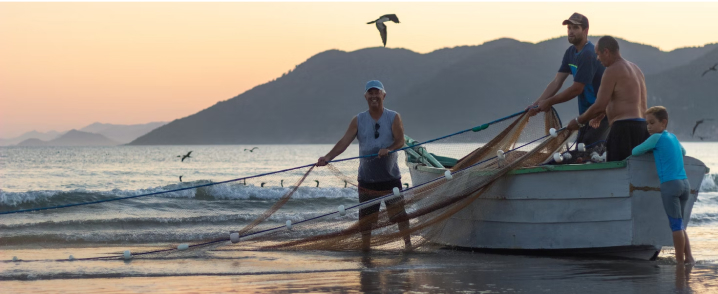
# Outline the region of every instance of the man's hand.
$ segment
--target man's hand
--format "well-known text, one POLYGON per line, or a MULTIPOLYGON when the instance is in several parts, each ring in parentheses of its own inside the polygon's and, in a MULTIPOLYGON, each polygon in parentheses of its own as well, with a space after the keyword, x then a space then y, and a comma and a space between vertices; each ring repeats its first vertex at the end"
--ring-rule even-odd
POLYGON ((590 126, 595 129, 599 128, 601 122, 605 116, 605 114, 602 114, 597 117, 591 120, 589 123, 590 126))
POLYGON ((566 127, 569 131, 574 131, 579 129, 580 127, 576 119, 572 119, 566 127))
POLYGON ((530 117, 534 116, 540 112, 546 112, 550 110, 552 105, 548 100, 549 99, 545 99, 541 101, 538 101, 531 106, 532 107, 529 111, 528 113, 529 117, 530 117))
POLYGON ((528 106, 525 110, 529 111, 527 113, 529 117, 535 116, 538 112, 537 107, 539 102, 537 99, 537 101, 528 106))
POLYGON ((381 149, 378 153, 378 157, 380 158, 384 156, 389 155, 387 154, 391 151, 388 149, 381 149))
POLYGON ((316 166, 326 166, 331 159, 329 159, 325 157, 320 157, 317 162, 316 166))

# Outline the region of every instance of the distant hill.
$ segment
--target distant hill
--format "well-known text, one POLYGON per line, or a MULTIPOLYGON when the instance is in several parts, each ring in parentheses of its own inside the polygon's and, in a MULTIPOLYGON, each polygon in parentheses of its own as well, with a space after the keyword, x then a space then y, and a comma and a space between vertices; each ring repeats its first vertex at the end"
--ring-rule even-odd
MULTIPOLYGON (((370 48, 349 52, 330 50, 317 54, 278 79, 251 89, 235 97, 160 127, 133 141, 130 145, 193 144, 330 143, 334 143, 342 136, 352 117, 367 108, 363 95, 363 85, 369 79, 380 79, 388 91, 385 106, 401 113, 407 134, 421 141, 480 124, 519 111, 537 98, 556 73, 563 53, 570 45, 563 37, 534 44, 508 39, 500 39, 480 45, 441 49, 427 54, 421 54, 403 49, 370 48)), ((708 93, 718 84, 718 77, 692 80, 693 89, 675 80, 668 82, 675 75, 701 73, 718 46, 714 44, 665 52, 651 46, 633 43, 618 39, 624 57, 638 64, 646 74, 650 96, 676 100, 669 93, 696 93, 692 101, 698 107, 710 105, 708 93), (709 81, 713 78, 713 85, 699 81, 709 81)), ((571 101, 556 107, 563 118, 573 118, 577 113, 577 102, 571 101)), ((676 112, 676 127, 684 128, 682 122, 694 119, 694 114, 688 110, 676 112)), ((598 38, 590 37, 594 44, 598 38)))
POLYGON ((44 133, 33 130, 33 131, 25 133, 15 138, 3 139, 0 138, 0 146, 6 146, 15 145, 21 142, 25 141, 29 139, 37 139, 47 141, 54 139, 61 135, 62 133, 55 131, 51 131, 44 133))
POLYGON ((145 124, 124 125, 108 124, 96 122, 79 130, 86 132, 100 134, 112 140, 122 143, 128 143, 160 126, 164 125, 168 122, 153 122, 145 124))
MULTIPOLYGON (((166 124, 168 122, 153 122, 145 124, 125 125, 107 124, 97 122, 80 129, 81 132, 100 134, 114 142, 110 145, 126 144, 158 127, 166 124)), ((50 131, 46 133, 31 131, 15 138, 7 139, 0 139, 0 146, 9 146, 13 145, 24 146, 36 146, 48 144, 48 141, 54 140, 67 132, 50 131), (35 140, 27 140, 29 139, 37 139, 35 140)), ((53 145, 56 146, 65 146, 63 145, 53 145)), ((93 139, 91 142, 95 142, 93 139)))
POLYGON ((703 77, 700 76, 708 67, 718 62, 718 47, 716 49, 689 63, 664 72, 652 75, 646 77, 649 97, 648 106, 660 105, 667 106, 669 113, 669 123, 668 130, 675 133, 679 139, 685 140, 690 139, 695 141, 699 140, 698 136, 707 137, 705 140, 718 141, 718 72, 710 72, 703 77), (707 121, 696 129, 695 138, 690 136, 696 121, 705 118, 713 118, 712 122, 707 121))
POLYGON ((47 146, 47 144, 48 142, 38 139, 34 138, 29 138, 31 139, 27 139, 17 144, 16 146, 47 146))
POLYGON ((108 138, 103 135, 79 131, 73 129, 55 139, 46 142, 38 139, 28 139, 18 144, 17 146, 113 146, 121 144, 108 138))

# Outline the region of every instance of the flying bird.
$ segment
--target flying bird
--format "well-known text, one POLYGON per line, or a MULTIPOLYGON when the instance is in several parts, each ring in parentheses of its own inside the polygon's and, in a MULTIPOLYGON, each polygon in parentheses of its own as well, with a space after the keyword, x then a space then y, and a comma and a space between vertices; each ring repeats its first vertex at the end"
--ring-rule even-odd
POLYGON ((704 121, 711 121, 714 119, 702 119, 697 121, 696 122, 696 123, 694 127, 693 126, 692 136, 693 138, 693 134, 694 135, 697 128, 700 124, 704 123, 704 121))
POLYGON ((258 149, 258 147, 254 147, 251 149, 246 149, 245 147, 244 151, 247 151, 252 152, 256 149, 258 149))
POLYGON ((265 187, 263 186, 267 183, 264 182, 261 182, 261 187, 265 187))
POLYGON ((711 71, 718 71, 718 69, 715 68, 718 66, 718 63, 717 63, 715 64, 707 70, 703 72, 704 73, 700 76, 702 77, 706 74, 711 71))
POLYGON ((179 181, 182 182, 182 176, 183 178, 182 174, 180 177, 179 175, 179 181))
POLYGON ((407 190, 409 186, 409 184, 408 183, 404 183, 404 184, 406 188, 407 190))
POLYGON ((280 182, 280 186, 283 187, 283 180, 284 182, 283 178, 280 182))
POLYGON ((377 19, 377 20, 366 23, 369 24, 375 23, 376 26, 380 33, 384 47, 386 46, 387 36, 387 28, 384 22, 391 21, 395 22, 396 23, 400 23, 398 17, 394 14, 386 14, 377 19))
POLYGON ((319 181, 318 180, 314 180, 316 183, 316 187, 319 187, 319 181))
POLYGON ((181 157, 181 162, 182 162, 187 158, 191 158, 190 155, 192 152, 193 151, 189 151, 186 155, 179 155, 176 157, 181 157))

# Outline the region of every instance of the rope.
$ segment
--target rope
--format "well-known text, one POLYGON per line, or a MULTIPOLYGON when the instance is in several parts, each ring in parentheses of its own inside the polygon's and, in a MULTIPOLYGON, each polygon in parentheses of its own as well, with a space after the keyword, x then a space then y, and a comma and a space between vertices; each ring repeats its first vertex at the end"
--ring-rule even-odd
MULTIPOLYGON (((26 209, 10 211, 0 212, 0 215, 6 215, 10 214, 31 212, 80 206, 102 203, 130 199, 157 195, 187 190, 222 184, 280 173, 313 166, 316 164, 308 164, 306 165, 256 175, 217 182, 188 187, 150 193, 132 196, 127 196, 101 200, 86 202, 69 204, 46 207, 26 209)), ((454 136, 480 128, 478 131, 485 129, 490 125, 501 122, 526 112, 528 110, 524 110, 495 120, 477 127, 467 129, 441 137, 391 151, 390 153, 394 153, 440 140, 454 136)), ((328 162, 340 162, 365 158, 375 157, 379 154, 372 154, 368 155, 353 157, 330 161, 328 162)))

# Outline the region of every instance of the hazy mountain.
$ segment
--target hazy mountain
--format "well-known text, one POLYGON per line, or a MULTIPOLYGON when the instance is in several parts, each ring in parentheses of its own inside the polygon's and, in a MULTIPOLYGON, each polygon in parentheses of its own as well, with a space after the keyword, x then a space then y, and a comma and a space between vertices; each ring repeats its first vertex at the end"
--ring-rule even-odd
MULTIPOLYGON (((425 140, 474 126, 521 110, 538 97, 559 68, 562 55, 570 45, 564 37, 533 44, 509 39, 500 39, 480 45, 441 49, 427 54, 420 54, 404 49, 370 48, 349 52, 330 50, 317 54, 276 80, 256 87, 228 100, 158 128, 132 142, 131 145, 165 144, 330 143, 334 143, 342 136, 352 117, 367 108, 363 95, 364 83, 371 79, 380 79, 387 89, 386 107, 401 112, 407 134, 418 140, 425 140)), ((699 106, 706 103, 707 96, 718 83, 699 83, 694 80, 696 89, 689 88, 686 83, 665 81, 694 70, 700 75, 704 66, 718 48, 716 44, 663 52, 654 47, 618 40, 624 57, 638 64, 646 74, 651 95, 669 99, 671 91, 697 93, 693 103, 699 106)), ((561 116, 566 119, 574 117, 577 113, 577 102, 571 101, 557 106, 561 116)), ((693 120, 693 114, 688 111, 674 114, 682 119, 693 120)))
POLYGON ((46 142, 38 139, 29 139, 22 142, 17 146, 113 146, 121 144, 108 138, 103 135, 74 130, 69 131, 57 138, 46 142))
POLYGON ((32 138, 47 141, 56 138, 62 134, 62 133, 55 131, 49 131, 45 133, 39 132, 35 130, 28 132, 14 138, 4 139, 0 139, 0 146, 6 146, 15 145, 19 143, 32 138))
POLYGON ((707 137, 706 140, 718 141, 718 72, 710 72, 701 78, 701 74, 709 67, 718 62, 718 48, 687 64, 662 73, 646 76, 649 99, 648 106, 661 105, 667 107, 669 114, 669 131, 676 133, 679 139, 686 139, 699 140, 698 136, 707 137), (693 128, 697 120, 705 118, 715 119, 711 121, 707 121, 699 126, 696 130, 694 139, 690 137, 693 128))
POLYGON ((153 122, 145 124, 125 125, 108 124, 96 122, 79 130, 86 132, 100 134, 112 140, 122 143, 128 143, 160 126, 167 124, 167 122, 153 122))
POLYGON ((34 138, 32 138, 24 140, 16 145, 17 146, 47 146, 47 144, 48 142, 38 139, 34 138))

